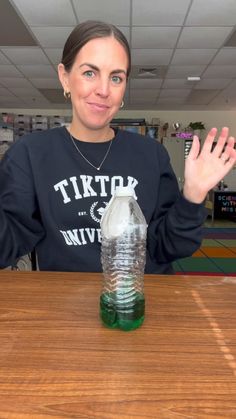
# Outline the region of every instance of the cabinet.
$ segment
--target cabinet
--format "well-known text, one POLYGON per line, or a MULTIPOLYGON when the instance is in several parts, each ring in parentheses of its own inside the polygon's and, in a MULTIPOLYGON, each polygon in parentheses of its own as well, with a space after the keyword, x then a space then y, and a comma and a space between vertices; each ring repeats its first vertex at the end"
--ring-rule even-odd
POLYGON ((151 138, 158 139, 158 126, 148 125, 137 126, 129 125, 122 125, 124 126, 119 126, 119 128, 124 130, 136 133, 138 133, 145 136, 145 135, 149 135, 151 138))
POLYGON ((0 124, 0 160, 2 159, 5 153, 13 142, 13 129, 10 127, 0 124))
POLYGON ((146 129, 146 127, 142 125, 125 125, 121 124, 123 125, 111 125, 113 129, 114 128, 119 128, 121 130, 125 130, 130 132, 137 133, 143 135, 145 135, 146 129))
POLYGON ((192 142, 192 138, 186 138, 168 137, 164 137, 162 142, 169 154, 170 158, 171 164, 176 175, 180 190, 181 189, 182 189, 184 181, 184 172, 185 160, 191 148, 192 142))
POLYGON ((133 118, 135 119, 130 118, 132 119, 113 119, 111 122, 110 126, 113 128, 119 128, 120 130, 124 130, 143 135, 148 135, 155 139, 159 138, 158 137, 158 133, 159 125, 147 125, 145 119, 139 119, 133 118))

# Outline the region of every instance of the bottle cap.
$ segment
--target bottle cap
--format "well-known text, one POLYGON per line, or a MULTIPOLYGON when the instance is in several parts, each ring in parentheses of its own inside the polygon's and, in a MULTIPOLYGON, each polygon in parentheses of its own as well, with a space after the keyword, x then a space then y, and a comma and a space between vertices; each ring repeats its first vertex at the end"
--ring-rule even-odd
POLYGON ((124 187, 117 187, 115 190, 115 196, 134 196, 134 189, 132 187, 128 186, 124 187))

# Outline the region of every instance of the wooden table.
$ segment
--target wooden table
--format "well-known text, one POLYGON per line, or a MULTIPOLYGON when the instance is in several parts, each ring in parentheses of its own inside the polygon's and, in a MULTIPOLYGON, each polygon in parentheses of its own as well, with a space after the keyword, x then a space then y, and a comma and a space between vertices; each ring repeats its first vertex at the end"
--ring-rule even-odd
POLYGON ((0 419, 83 418, 89 419, 176 418, 236 418, 236 278, 224 277, 145 276, 146 318, 142 327, 132 332, 106 329, 101 323, 98 314, 101 274, 28 272, 0 271, 0 419))

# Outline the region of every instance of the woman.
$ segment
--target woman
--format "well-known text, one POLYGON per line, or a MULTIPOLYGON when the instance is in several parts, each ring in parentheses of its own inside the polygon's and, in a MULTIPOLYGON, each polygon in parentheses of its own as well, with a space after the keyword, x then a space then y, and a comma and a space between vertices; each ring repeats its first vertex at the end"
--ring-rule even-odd
POLYGON ((233 137, 228 137, 228 128, 223 128, 214 151, 210 151, 216 135, 216 128, 211 129, 199 154, 199 138, 195 137, 186 165, 183 192, 179 192, 176 179, 170 164, 168 155, 162 145, 152 139, 122 131, 115 132, 110 126, 110 122, 121 107, 130 70, 130 53, 128 44, 122 33, 114 26, 99 22, 88 21, 77 26, 68 38, 64 48, 62 60, 58 67, 58 73, 66 98, 70 98, 72 105, 72 121, 68 128, 62 127, 40 133, 33 133, 17 141, 6 154, 1 166, 0 183, 0 218, 2 227, 0 234, 0 267, 12 265, 16 259, 36 248, 40 270, 101 271, 100 256, 100 221, 102 214, 116 187, 129 185, 134 188, 138 201, 148 224, 147 256, 146 273, 172 273, 172 260, 190 255, 200 246, 202 234, 202 224, 205 218, 203 202, 209 190, 221 180, 232 167, 236 160, 233 137))

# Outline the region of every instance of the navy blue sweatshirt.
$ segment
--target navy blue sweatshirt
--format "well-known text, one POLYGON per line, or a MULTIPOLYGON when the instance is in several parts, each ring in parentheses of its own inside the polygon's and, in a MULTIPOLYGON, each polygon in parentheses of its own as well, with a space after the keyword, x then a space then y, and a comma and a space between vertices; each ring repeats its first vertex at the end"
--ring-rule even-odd
MULTIPOLYGON (((114 191, 117 186, 132 186, 148 225, 146 273, 173 273, 171 262, 177 259, 191 255, 201 245, 202 233, 202 224, 205 218, 204 204, 192 204, 184 198, 179 190, 176 178, 171 167, 167 151, 160 143, 151 138, 124 131, 118 130, 112 142, 109 153, 100 171, 89 165, 76 149, 65 126, 46 131, 32 133, 16 141, 4 156, 0 166, 0 267, 3 268, 14 263, 16 259, 36 249, 40 270, 101 272, 100 251, 101 240, 100 229, 100 222, 102 214, 114 191)), ((78 141, 77 145, 87 159, 95 165, 99 166, 109 146, 109 142, 93 143, 78 141)))

